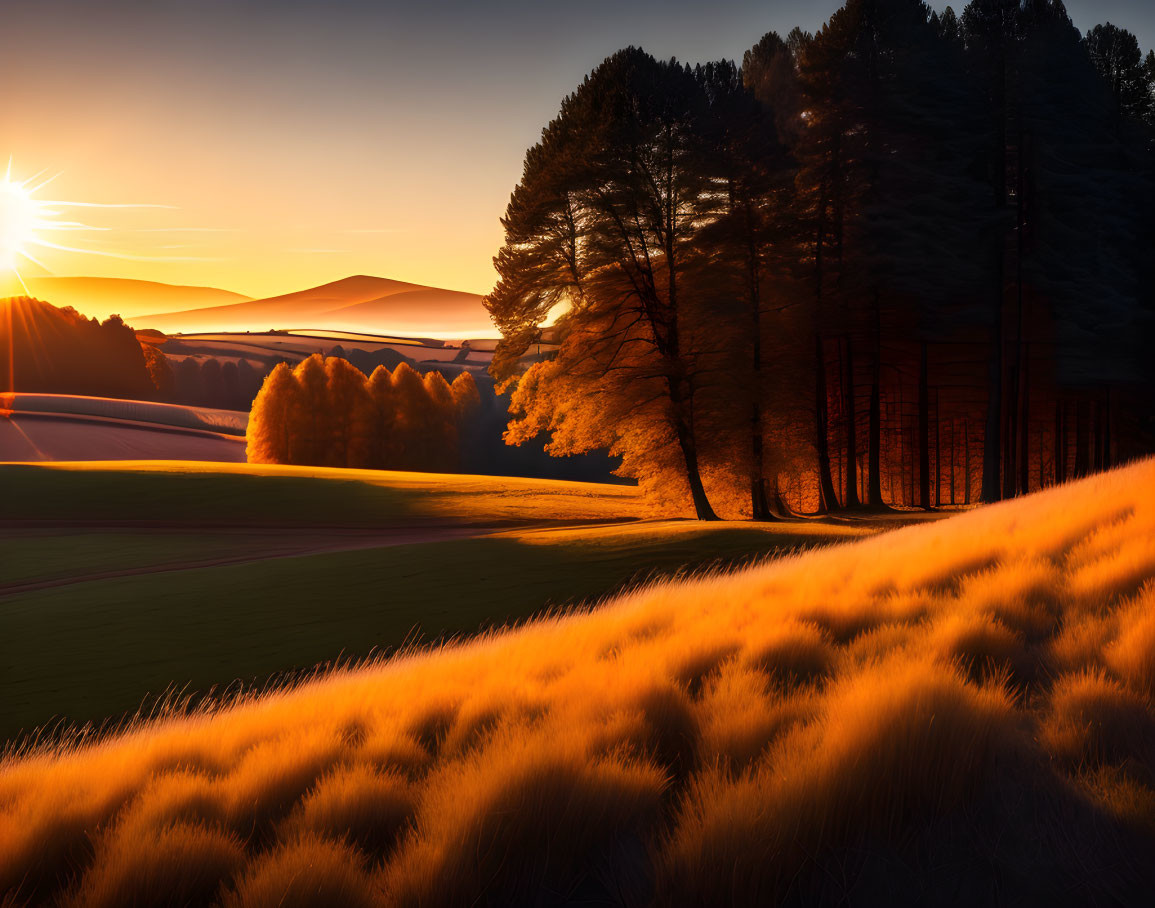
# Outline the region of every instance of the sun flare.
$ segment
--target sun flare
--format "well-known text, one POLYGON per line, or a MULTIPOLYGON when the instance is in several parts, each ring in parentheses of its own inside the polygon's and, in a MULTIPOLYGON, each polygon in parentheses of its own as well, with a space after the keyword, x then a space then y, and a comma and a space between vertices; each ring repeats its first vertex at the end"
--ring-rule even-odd
POLYGON ((11 160, 7 168, 0 176, 0 282, 17 284, 28 292, 22 271, 27 264, 34 265, 43 272, 51 274, 53 270, 39 257, 42 250, 137 261, 174 261, 182 258, 169 256, 136 255, 98 247, 91 239, 92 235, 114 235, 109 227, 79 222, 66 213, 72 210, 170 208, 166 205, 130 203, 108 203, 38 198, 38 194, 61 174, 44 177, 44 170, 24 180, 13 176, 11 160), (66 234, 90 235, 90 242, 62 242, 66 234))
POLYGON ((28 248, 36 243, 37 231, 50 214, 41 210, 41 206, 33 197, 26 183, 13 180, 7 173, 0 183, 0 271, 17 273, 21 259, 35 260, 28 253, 28 248))

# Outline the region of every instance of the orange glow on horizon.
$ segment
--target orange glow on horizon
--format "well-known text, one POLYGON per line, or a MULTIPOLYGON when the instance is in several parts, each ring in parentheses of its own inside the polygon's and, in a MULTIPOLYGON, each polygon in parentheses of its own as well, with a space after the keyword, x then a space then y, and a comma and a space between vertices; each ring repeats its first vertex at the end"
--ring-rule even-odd
MULTIPOLYGON (((226 290, 257 299, 299 291, 358 274, 369 274, 426 286, 483 294, 493 286, 492 250, 499 248, 502 234, 498 216, 503 200, 474 201, 468 224, 441 210, 428 210, 410 198, 389 198, 385 187, 350 188, 339 174, 317 181, 297 181, 290 192, 272 182, 272 174, 254 174, 242 165, 230 178, 185 170, 179 181, 166 168, 135 169, 121 157, 109 162, 101 156, 61 156, 45 149, 42 155, 23 153, 19 157, 48 165, 49 179, 0 174, 0 295, 38 295, 37 279, 49 277, 121 278, 226 290), (67 212, 79 208, 101 212, 85 224, 73 219, 67 212), (54 180, 53 201, 40 200, 38 190, 54 180), (148 204, 122 203, 121 198, 144 199, 148 204)), ((172 168, 181 170, 186 162, 173 161, 172 168)))

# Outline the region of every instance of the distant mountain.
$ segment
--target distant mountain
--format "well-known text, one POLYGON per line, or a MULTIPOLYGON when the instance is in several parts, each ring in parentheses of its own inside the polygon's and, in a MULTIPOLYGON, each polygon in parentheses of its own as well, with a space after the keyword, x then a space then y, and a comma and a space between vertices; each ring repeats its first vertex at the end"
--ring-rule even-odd
POLYGON ((365 332, 376 334, 482 336, 495 332, 480 294, 442 289, 371 276, 358 275, 308 289, 275 297, 184 311, 168 312, 135 319, 134 327, 159 329, 166 332, 245 331, 304 328, 365 332))
POLYGON ((71 306, 87 316, 103 319, 114 313, 129 319, 142 315, 243 303, 253 298, 238 293, 209 287, 172 285, 163 283, 130 279, 79 276, 75 277, 49 277, 31 278, 27 280, 32 295, 59 307, 71 306))

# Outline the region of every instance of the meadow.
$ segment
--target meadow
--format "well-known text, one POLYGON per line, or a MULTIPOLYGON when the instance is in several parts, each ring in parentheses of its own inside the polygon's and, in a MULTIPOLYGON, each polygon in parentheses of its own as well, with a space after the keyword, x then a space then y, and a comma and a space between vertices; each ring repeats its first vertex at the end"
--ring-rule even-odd
POLYGON ((7 694, 0 706, 0 741, 23 736, 40 727, 117 723, 123 715, 152 710, 173 691, 195 696, 268 684, 269 678, 310 671, 319 663, 347 660, 523 621, 548 609, 596 600, 650 577, 749 561, 775 552, 854 538, 871 529, 819 523, 766 526, 644 520, 634 487, 519 479, 267 466, 172 463, 0 466, 6 493, 0 516, 6 556, 0 587, 0 615, 5 631, 4 681, 7 694))
POLYGON ((1155 822, 1155 461, 1149 460, 1025 498, 738 571, 650 584, 593 610, 554 616, 474 640, 349 667, 186 715, 144 722, 99 741, 79 740, 8 756, 0 770, 0 886, 5 904, 118 905, 806 904, 883 902, 1084 904, 1143 903, 1155 877, 1149 859, 1155 822))

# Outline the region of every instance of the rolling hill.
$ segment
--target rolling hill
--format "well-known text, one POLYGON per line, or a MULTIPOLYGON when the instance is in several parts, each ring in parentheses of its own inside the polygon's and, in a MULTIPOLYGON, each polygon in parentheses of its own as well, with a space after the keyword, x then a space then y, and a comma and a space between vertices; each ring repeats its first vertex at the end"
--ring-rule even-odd
POLYGON ((244 435, 247 413, 145 401, 48 394, 0 393, 0 462, 70 461, 82 458, 89 461, 111 460, 116 461, 147 459, 243 462, 245 458, 244 435))
POLYGON ((415 334, 425 336, 486 336, 495 333, 480 294, 434 288, 383 278, 359 275, 305 290, 270 298, 152 315, 134 321, 136 327, 158 329, 166 332, 245 331, 303 328, 366 332, 373 334, 415 334))
POLYGON ((1146 904, 1155 875, 1150 859, 1155 818, 1155 459, 953 518, 728 573, 653 584, 589 612, 555 616, 467 643, 339 670, 186 716, 143 722, 103 741, 78 740, 10 756, 0 767, 0 888, 11 904, 436 905, 1146 904))
POLYGON ((128 320, 140 315, 171 311, 175 309, 186 310, 243 303, 252 298, 234 292, 207 287, 174 285, 142 280, 78 276, 29 278, 27 282, 33 295, 59 307, 70 306, 87 316, 103 320, 115 312, 128 320))

